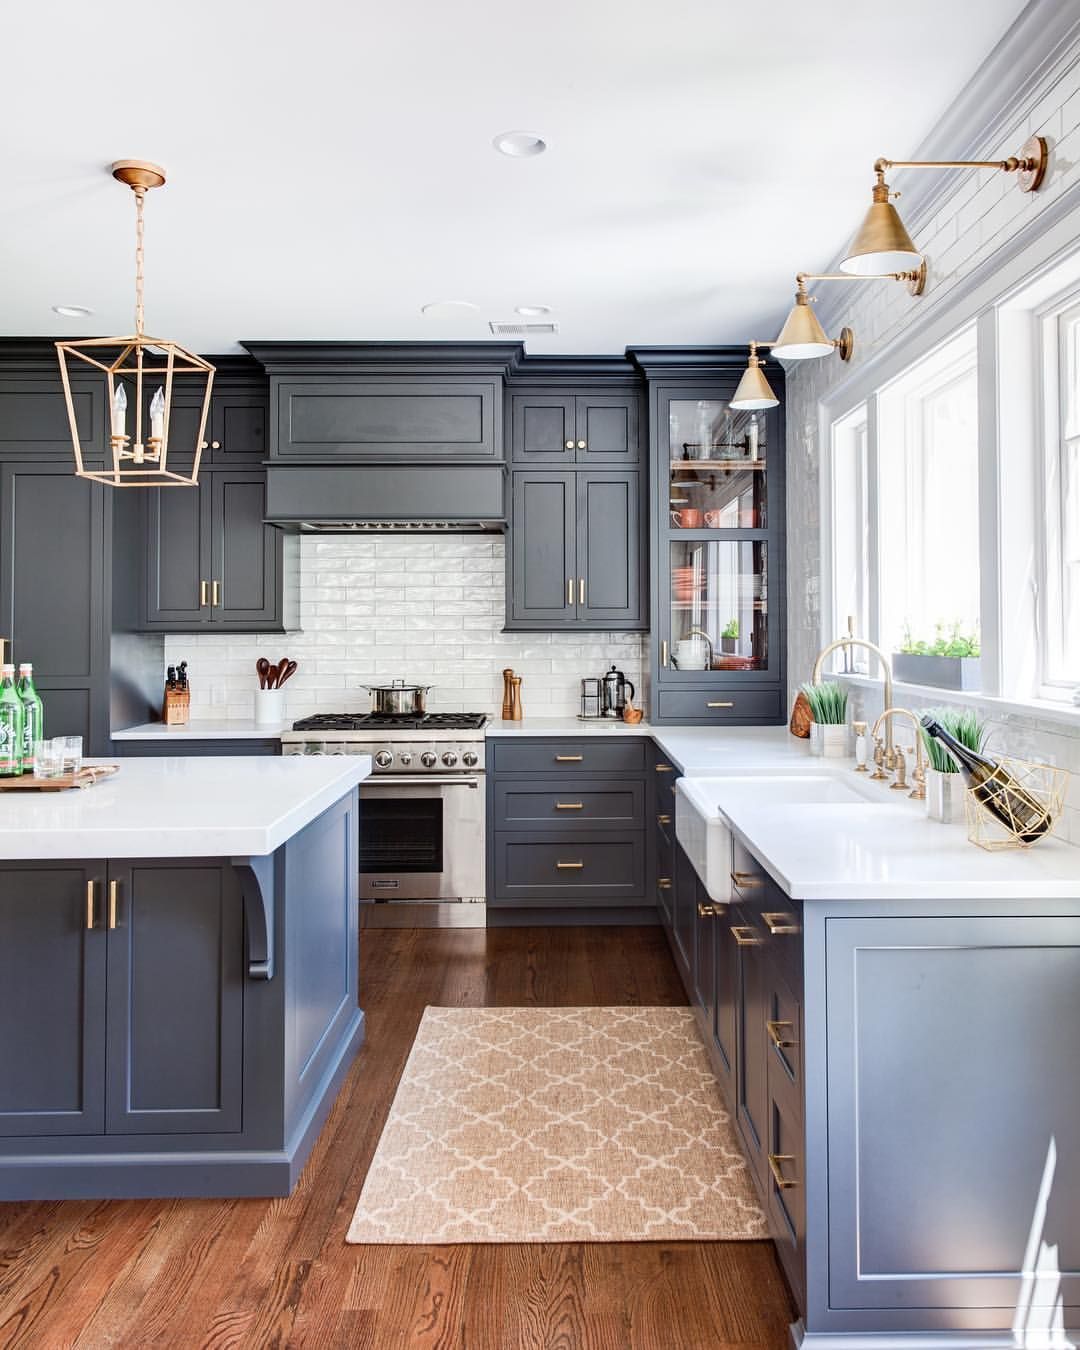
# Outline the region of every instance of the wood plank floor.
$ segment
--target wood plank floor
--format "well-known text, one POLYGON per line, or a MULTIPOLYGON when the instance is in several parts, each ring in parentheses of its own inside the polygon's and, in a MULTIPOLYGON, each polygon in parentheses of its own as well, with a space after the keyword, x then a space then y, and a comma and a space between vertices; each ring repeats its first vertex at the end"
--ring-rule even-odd
POLYGON ((0 1347, 214 1347, 347 1347, 365 1350, 424 1347, 434 1350, 697 1350, 785 1350, 793 1309, 770 1243, 659 1243, 430 1247, 347 1247, 344 1237, 424 1006, 672 1004, 686 1001, 659 928, 553 928, 545 929, 368 931, 363 936, 361 988, 368 1036, 293 1196, 280 1200, 67 1202, 0 1204, 0 1347))

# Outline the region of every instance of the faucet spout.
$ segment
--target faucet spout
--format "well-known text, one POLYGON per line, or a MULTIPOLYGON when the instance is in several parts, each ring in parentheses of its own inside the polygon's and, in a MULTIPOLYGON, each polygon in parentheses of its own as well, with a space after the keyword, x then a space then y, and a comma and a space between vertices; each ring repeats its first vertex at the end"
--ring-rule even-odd
MULTIPOLYGON (((875 644, 864 638, 849 635, 835 640, 820 651, 814 663, 811 683, 815 685, 821 683, 824 662, 833 652, 841 648, 849 648, 853 646, 861 646, 877 656, 882 669, 884 682, 884 700, 885 708, 891 710, 893 701, 893 683, 890 663, 884 652, 875 644)), ((886 719, 886 745, 889 752, 893 751, 893 731, 891 719, 886 719)), ((878 727, 875 723, 875 734, 878 727)))

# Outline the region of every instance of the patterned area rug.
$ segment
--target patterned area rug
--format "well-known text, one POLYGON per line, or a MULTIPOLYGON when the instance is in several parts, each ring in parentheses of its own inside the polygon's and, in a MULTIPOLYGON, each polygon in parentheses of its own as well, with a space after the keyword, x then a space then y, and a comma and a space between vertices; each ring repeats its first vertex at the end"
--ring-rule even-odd
POLYGON ((688 1008, 427 1008, 347 1233, 349 1243, 407 1244, 752 1239, 766 1237, 766 1228, 740 1148, 688 1008))

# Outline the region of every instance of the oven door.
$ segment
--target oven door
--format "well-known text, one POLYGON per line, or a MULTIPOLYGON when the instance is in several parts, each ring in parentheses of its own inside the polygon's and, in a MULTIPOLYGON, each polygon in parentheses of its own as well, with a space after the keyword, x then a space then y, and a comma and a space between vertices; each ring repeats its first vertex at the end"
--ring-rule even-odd
POLYGON ((361 806, 359 817, 360 898, 366 902, 424 900, 483 900, 485 896, 484 853, 484 822, 485 800, 483 775, 441 775, 428 777, 385 776, 368 779, 360 786, 361 806))

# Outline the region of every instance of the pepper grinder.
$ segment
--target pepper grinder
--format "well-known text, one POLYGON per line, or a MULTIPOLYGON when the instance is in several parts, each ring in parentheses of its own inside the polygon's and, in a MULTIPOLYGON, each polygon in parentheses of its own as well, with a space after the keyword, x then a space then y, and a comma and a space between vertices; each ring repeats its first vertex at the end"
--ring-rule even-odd
POLYGON ((512 675, 510 679, 511 693, 511 708, 509 720, 521 721, 523 717, 523 709, 521 695, 522 677, 512 675))
POLYGON ((512 682, 514 675, 512 668, 505 668, 503 672, 504 684, 501 717, 504 721, 513 720, 512 699, 512 682))

